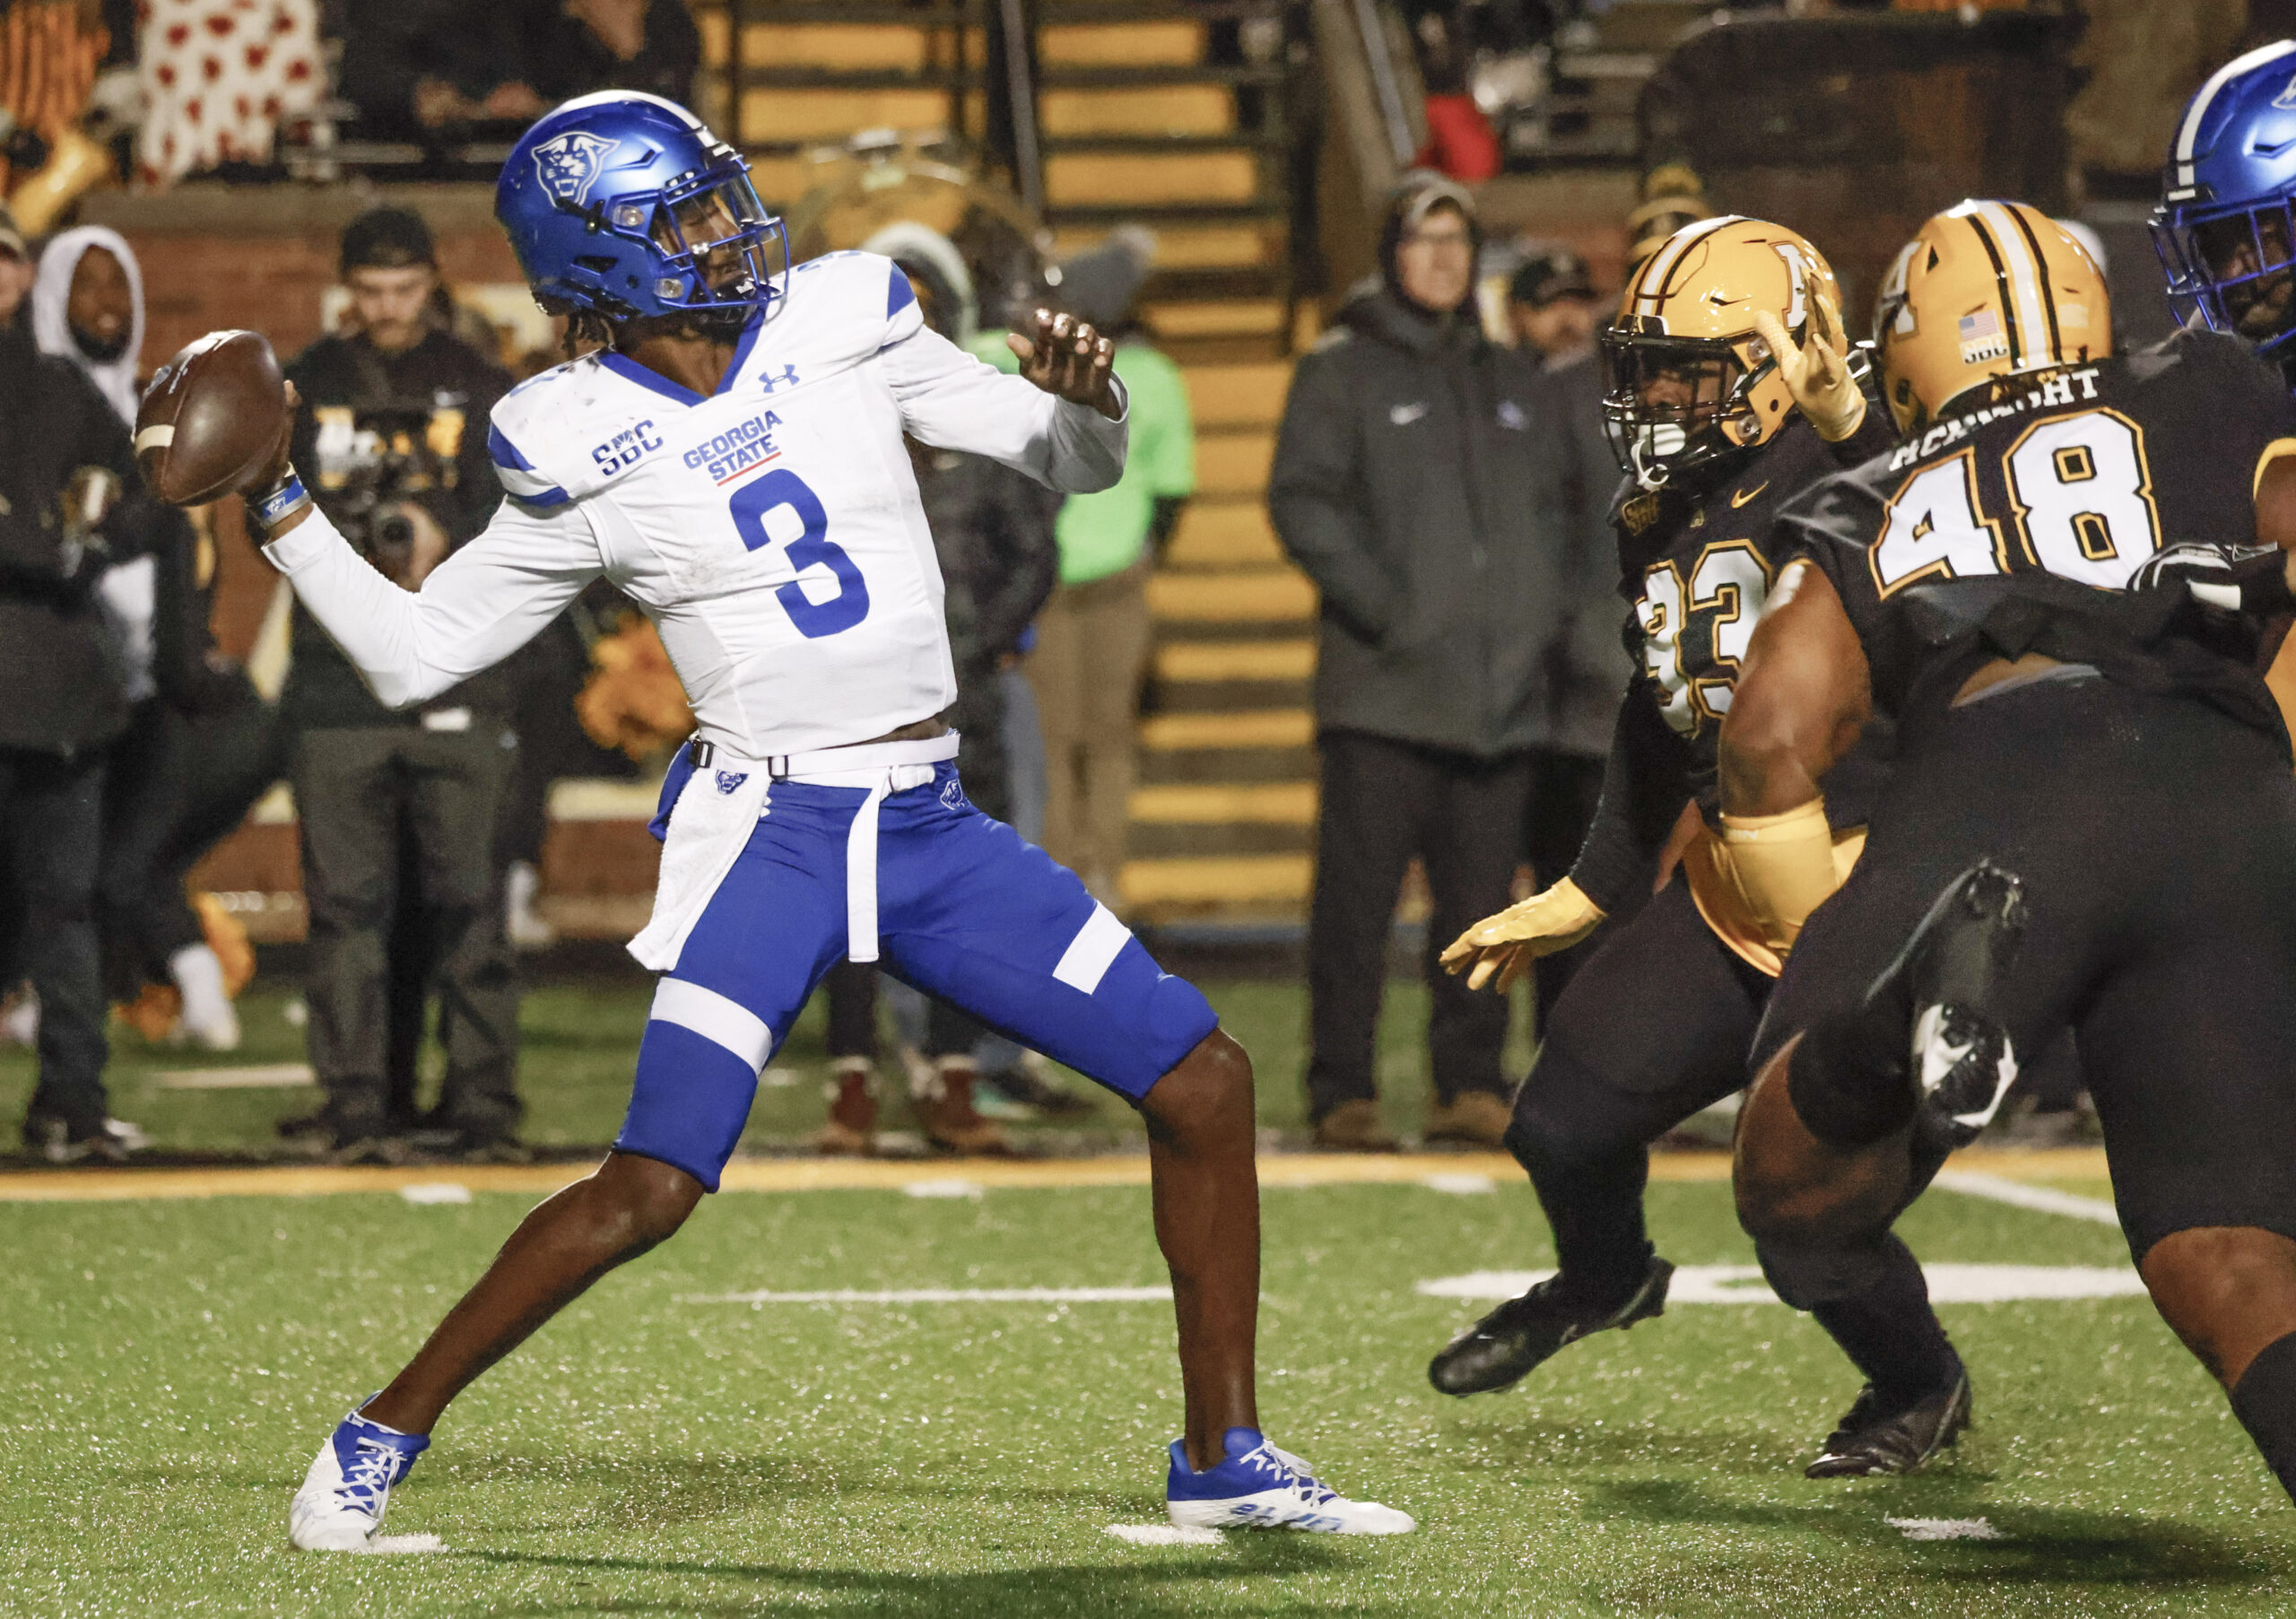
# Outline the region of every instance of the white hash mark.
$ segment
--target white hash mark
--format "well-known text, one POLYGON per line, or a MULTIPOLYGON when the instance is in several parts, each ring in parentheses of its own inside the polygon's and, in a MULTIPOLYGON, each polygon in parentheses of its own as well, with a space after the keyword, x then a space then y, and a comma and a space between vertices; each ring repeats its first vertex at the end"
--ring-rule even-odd
POLYGON ((1426 1189, 1451 1195, 1478 1195, 1492 1193, 1496 1190, 1496 1182, 1490 1177, 1478 1174, 1451 1173, 1438 1173, 1427 1176, 1420 1182, 1426 1189))
POLYGON ((1105 1528, 1106 1534, 1131 1544, 1142 1545, 1215 1545, 1224 1543, 1221 1532, 1209 1527, 1151 1524, 1111 1524, 1105 1528))
POLYGON ((411 1184, 402 1187, 400 1190, 403 1198, 412 1205, 463 1205, 472 1203, 472 1194, 467 1187, 459 1183, 443 1182, 411 1184))
POLYGON ((1921 1542, 1963 1540, 1998 1540, 2005 1537, 1984 1518, 1961 1519, 1901 1518, 1890 1517, 1883 1519, 1887 1524, 1899 1529, 1907 1540, 1921 1542))
POLYGON ((370 1554, 401 1554, 435 1553, 448 1550, 436 1534, 418 1533, 413 1534, 378 1536, 370 1541, 367 1549, 370 1554))
POLYGON ((914 1181, 902 1188, 910 1197, 951 1199, 978 1198, 984 1195, 985 1188, 980 1183, 956 1179, 914 1181))

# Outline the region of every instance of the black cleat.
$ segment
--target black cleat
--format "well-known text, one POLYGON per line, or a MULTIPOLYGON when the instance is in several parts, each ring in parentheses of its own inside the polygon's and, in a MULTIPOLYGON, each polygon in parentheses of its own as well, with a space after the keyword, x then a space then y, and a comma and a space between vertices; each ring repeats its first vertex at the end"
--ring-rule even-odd
POLYGON ((2009 1031, 1994 1013, 1999 981, 2013 962, 2025 924, 2024 894, 2020 878, 1982 859, 1950 884, 1923 920, 1908 946, 1914 1015, 1910 1051, 1918 1132, 1924 1139, 1946 1149, 1969 1145, 1991 1122, 2019 1074, 2009 1031))
POLYGON ((1539 1282, 1524 1295, 1502 1303, 1437 1354, 1428 1368, 1431 1383, 1439 1391, 1457 1397, 1509 1388, 1568 1345, 1598 1330, 1627 1328, 1636 1322, 1662 1315, 1674 1265, 1653 1255, 1642 1282, 1624 1304, 1605 1310, 1574 1304, 1556 1293, 1556 1277, 1539 1282))
POLYGON ((1879 1412, 1873 1385, 1866 1385, 1836 1430, 1828 1438, 1819 1457, 1805 1468, 1805 1477, 1819 1478, 1907 1475, 1918 1471, 1940 1451, 1952 1446, 1971 1419, 1970 1385, 1965 1371, 1958 1371, 1949 1387, 1890 1415, 1879 1412))

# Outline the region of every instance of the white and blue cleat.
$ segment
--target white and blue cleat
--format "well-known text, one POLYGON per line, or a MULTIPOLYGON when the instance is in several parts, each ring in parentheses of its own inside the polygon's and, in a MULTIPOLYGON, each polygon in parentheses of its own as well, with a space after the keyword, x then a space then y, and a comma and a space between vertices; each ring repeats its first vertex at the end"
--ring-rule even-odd
POLYGON ((361 1417, 354 1409, 336 1427, 320 1449, 291 1506, 290 1525, 291 1544, 304 1551, 368 1551, 387 1511, 390 1491, 405 1478, 419 1454, 430 1445, 429 1437, 404 1433, 361 1417))
POLYGON ((1270 1444, 1257 1429, 1237 1426, 1225 1431, 1223 1461, 1199 1473, 1190 1467, 1181 1441, 1172 1443, 1167 1495, 1168 1514, 1172 1524, 1185 1528, 1285 1528, 1319 1533, 1382 1535, 1406 1533, 1418 1527, 1412 1516, 1378 1503, 1352 1501, 1318 1484, 1303 1460, 1270 1444))

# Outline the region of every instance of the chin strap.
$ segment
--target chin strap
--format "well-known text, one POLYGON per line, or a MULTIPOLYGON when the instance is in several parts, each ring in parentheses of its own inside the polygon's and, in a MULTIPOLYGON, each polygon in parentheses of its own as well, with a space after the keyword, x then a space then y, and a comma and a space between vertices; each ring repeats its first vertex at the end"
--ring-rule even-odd
POLYGON ((1631 474, 1639 488, 1646 492, 1655 492, 1665 486, 1669 477, 1668 469, 1662 465, 1652 466, 1645 463, 1647 439, 1645 434, 1639 432, 1630 440, 1629 450, 1631 474))

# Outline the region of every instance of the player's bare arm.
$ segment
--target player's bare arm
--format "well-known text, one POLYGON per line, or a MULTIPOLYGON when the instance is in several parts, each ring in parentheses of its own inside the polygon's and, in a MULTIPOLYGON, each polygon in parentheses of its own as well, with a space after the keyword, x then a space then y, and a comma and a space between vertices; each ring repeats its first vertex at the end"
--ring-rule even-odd
POLYGON ((1724 812, 1736 816, 1781 815, 1819 796, 1819 784, 1836 761, 1855 744, 1871 711, 1871 695, 1866 657, 1835 587, 1822 570, 1804 561, 1787 567, 1741 665, 1722 729, 1718 764, 1724 812))

